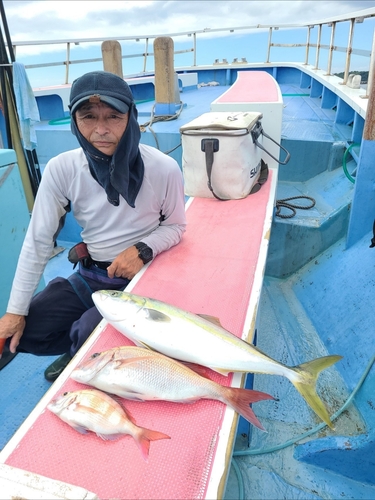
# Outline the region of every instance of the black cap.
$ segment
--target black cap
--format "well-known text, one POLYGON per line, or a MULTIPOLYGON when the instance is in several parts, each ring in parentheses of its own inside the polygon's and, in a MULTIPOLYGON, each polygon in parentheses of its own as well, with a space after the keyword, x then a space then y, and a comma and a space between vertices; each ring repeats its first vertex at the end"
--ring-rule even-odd
POLYGON ((124 114, 129 111, 129 106, 134 103, 133 95, 127 83, 120 77, 112 73, 103 71, 94 71, 83 75, 74 81, 71 88, 69 109, 72 115, 76 112, 78 108, 86 102, 104 102, 118 111, 124 114))

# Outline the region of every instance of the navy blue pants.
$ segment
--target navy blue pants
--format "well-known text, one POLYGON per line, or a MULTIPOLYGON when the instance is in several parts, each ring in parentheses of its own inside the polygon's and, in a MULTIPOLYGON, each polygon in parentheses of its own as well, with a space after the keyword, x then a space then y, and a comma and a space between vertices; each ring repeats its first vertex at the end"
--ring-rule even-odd
POLYGON ((16 352, 25 352, 40 355, 57 355, 70 352, 72 356, 76 353, 102 319, 91 298, 91 292, 104 289, 123 290, 130 281, 125 279, 109 279, 106 272, 98 269, 88 270, 81 268, 78 272, 67 279, 59 277, 49 282, 45 289, 34 296, 31 302, 28 316, 26 318, 26 326, 16 352))

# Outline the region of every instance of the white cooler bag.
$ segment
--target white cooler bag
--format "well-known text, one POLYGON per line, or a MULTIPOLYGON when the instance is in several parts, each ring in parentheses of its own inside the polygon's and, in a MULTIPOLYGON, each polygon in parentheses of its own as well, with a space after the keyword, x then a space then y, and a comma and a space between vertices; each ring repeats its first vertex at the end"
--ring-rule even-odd
POLYGON ((214 197, 222 200, 235 199, 240 199, 248 196, 258 181, 262 165, 261 154, 262 129, 260 121, 262 114, 257 112, 212 112, 204 114, 190 122, 180 128, 182 140, 182 163, 186 196, 210 198, 214 197))

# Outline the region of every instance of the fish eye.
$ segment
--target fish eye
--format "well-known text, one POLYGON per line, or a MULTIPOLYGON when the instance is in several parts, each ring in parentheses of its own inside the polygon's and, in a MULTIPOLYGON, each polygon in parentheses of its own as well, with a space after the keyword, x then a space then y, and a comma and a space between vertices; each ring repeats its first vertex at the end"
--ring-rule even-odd
POLYGON ((92 354, 90 358, 93 359, 99 356, 101 354, 99 353, 95 353, 93 354, 92 354))
POLYGON ((68 392, 64 392, 63 395, 64 396, 68 395, 68 392))

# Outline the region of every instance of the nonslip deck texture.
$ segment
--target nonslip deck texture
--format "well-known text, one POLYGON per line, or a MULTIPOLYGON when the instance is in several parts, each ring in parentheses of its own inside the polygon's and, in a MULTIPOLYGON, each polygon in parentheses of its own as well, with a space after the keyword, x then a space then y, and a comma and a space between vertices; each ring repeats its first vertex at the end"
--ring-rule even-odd
POLYGON ((225 104, 230 103, 269 103, 278 102, 280 97, 277 85, 272 77, 264 71, 252 71, 248 72, 244 71, 239 71, 235 82, 227 91, 217 98, 216 103, 221 103, 225 104))
MULTIPOLYGON (((160 402, 135 402, 123 400, 124 405, 134 418, 137 425, 165 433, 172 439, 151 442, 148 462, 144 461, 133 437, 127 436, 116 441, 104 441, 92 433, 81 435, 45 408, 5 461, 9 465, 82 487, 97 494, 99 498, 183 499, 204 498, 213 465, 225 407, 223 403, 205 399, 191 404, 160 402)), ((135 286, 132 293, 156 298, 195 313, 203 313, 219 317, 223 326, 238 336, 242 334, 260 250, 267 203, 270 195, 271 178, 259 192, 244 199, 224 202, 212 199, 194 199, 187 211, 188 227, 181 243, 156 258, 135 286)), ((132 344, 112 327, 106 326, 85 356, 117 346, 132 344)), ((86 387, 69 378, 57 394, 86 387)), ((228 386, 232 379, 209 371, 209 377, 228 386)), ((54 397, 53 388, 48 394, 54 397)))

